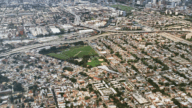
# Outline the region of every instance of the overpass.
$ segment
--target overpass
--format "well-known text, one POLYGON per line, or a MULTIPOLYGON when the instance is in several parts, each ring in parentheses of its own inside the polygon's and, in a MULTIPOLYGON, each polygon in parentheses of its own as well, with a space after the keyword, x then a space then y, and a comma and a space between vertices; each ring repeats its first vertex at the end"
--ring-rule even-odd
POLYGON ((64 7, 63 7, 65 11, 70 13, 75 16, 74 24, 77 25, 79 25, 81 21, 80 18, 80 16, 79 16, 75 13, 73 11, 69 10, 64 7))
MULTIPOLYGON (((67 43, 72 43, 80 41, 91 40, 95 39, 99 37, 107 35, 108 34, 103 34, 103 35, 99 35, 97 36, 85 38, 75 40, 71 41, 61 41, 61 38, 60 40, 56 40, 48 43, 38 44, 27 46, 22 47, 14 49, 11 51, 6 53, 2 53, 0 56, 1 57, 7 56, 11 54, 22 52, 29 51, 32 49, 38 48, 40 47, 49 46, 62 44, 67 43)), ((99 33, 101 34, 102 31, 106 32, 110 32, 110 34, 119 33, 153 33, 168 32, 189 32, 191 31, 183 30, 166 30, 160 31, 162 30, 157 31, 159 30, 153 31, 119 31, 113 30, 101 29, 94 27, 89 26, 81 24, 81 26, 82 26, 93 29, 101 32, 99 33)), ((67 9, 63 7, 66 11, 74 15, 75 17, 75 19, 74 24, 79 25, 80 25, 81 19, 80 21, 80 16, 76 15, 77 14, 71 11, 73 10, 67 10, 67 9)), ((187 41, 183 41, 184 39, 180 42, 185 42, 187 41)), ((68 35, 69 37, 69 34, 68 35)))
MULTIPOLYGON (((50 42, 45 43, 41 44, 37 44, 28 46, 24 46, 19 48, 14 49, 6 53, 1 53, 0 58, 3 57, 8 56, 15 53, 30 51, 30 50, 42 47, 49 46, 58 45, 66 43, 73 43, 81 41, 92 40, 108 35, 114 34, 125 33, 160 33, 160 35, 170 39, 176 42, 180 42, 185 43, 189 45, 192 45, 192 43, 188 41, 178 37, 171 35, 167 33, 164 32, 191 32, 189 31, 182 31, 177 30, 171 31, 173 30, 161 31, 120 31, 106 30, 110 33, 105 34, 101 34, 96 36, 84 38, 79 39, 70 41, 71 40, 67 41, 60 41, 63 39, 57 39, 50 42)), ((75 35, 71 35, 67 34, 69 35, 62 35, 65 36, 73 36, 75 35)))
POLYGON ((115 30, 101 29, 100 29, 97 27, 90 26, 82 24, 79 24, 80 26, 92 29, 98 31, 99 31, 100 35, 102 31, 105 32, 120 33, 153 33, 168 32, 192 32, 188 30, 161 30, 147 31, 142 30, 132 31, 127 31, 115 30))
POLYGON ((101 35, 102 30, 104 32, 120 33, 154 33, 169 32, 192 32, 189 30, 160 30, 146 31, 142 30, 132 31, 127 31, 115 30, 101 29, 97 28, 99 27, 87 26, 89 25, 80 24, 80 26, 88 28, 99 31, 101 35))
POLYGON ((99 33, 100 35, 102 30, 96 27, 84 25, 85 24, 80 24, 80 26, 92 29, 100 32, 99 33))

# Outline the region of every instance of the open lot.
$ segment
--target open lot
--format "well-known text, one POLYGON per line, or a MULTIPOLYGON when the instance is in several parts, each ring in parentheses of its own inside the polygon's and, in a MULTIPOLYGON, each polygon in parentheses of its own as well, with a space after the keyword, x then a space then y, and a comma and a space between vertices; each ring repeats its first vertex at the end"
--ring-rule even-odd
POLYGON ((92 62, 88 62, 87 65, 89 65, 93 67, 95 67, 101 64, 102 62, 103 64, 103 61, 99 61, 98 58, 94 58, 90 61, 92 62))
POLYGON ((92 56, 99 55, 89 46, 79 46, 75 47, 72 47, 61 52, 57 53, 51 53, 47 55, 60 59, 64 60, 67 59, 75 57, 81 58, 86 55, 91 55, 92 56))
POLYGON ((124 11, 128 12, 132 10, 134 8, 127 6, 121 5, 117 4, 119 5, 113 5, 110 7, 118 8, 124 11))

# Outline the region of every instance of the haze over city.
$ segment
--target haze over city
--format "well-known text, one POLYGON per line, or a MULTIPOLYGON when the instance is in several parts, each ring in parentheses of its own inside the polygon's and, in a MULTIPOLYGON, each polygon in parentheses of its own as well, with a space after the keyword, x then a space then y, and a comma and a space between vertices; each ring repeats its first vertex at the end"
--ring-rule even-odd
POLYGON ((0 0, 0 108, 192 108, 192 0, 0 0))

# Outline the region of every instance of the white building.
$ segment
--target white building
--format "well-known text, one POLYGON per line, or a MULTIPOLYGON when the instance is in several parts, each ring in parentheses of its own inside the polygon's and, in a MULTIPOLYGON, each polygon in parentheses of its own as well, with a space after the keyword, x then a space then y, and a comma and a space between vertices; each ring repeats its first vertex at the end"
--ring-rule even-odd
POLYGON ((60 30, 54 26, 51 26, 49 27, 52 33, 55 34, 60 33, 60 30))
POLYGON ((79 33, 82 34, 86 33, 90 33, 94 31, 93 29, 89 29, 85 30, 80 30, 79 33))

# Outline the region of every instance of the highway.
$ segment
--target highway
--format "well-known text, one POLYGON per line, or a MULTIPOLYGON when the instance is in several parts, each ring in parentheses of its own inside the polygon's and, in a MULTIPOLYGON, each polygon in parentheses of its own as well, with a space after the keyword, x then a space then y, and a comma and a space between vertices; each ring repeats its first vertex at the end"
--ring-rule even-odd
POLYGON ((81 26, 95 30, 99 31, 100 34, 102 31, 105 32, 120 33, 154 33, 167 32, 192 32, 188 30, 161 30, 147 31, 140 30, 132 31, 127 31, 113 30, 104 29, 100 29, 96 27, 84 25, 85 24, 80 24, 80 26, 81 26))
POLYGON ((75 14, 77 13, 75 13, 71 10, 69 8, 69 10, 64 7, 63 7, 65 11, 70 13, 75 16, 75 19, 74 24, 79 25, 81 21, 80 18, 81 17, 75 14))
MULTIPOLYGON (((49 46, 58 45, 66 43, 72 43, 76 42, 90 40, 88 41, 96 39, 99 37, 100 37, 113 34, 126 33, 150 33, 163 32, 159 34, 176 42, 180 42, 185 43, 189 45, 192 45, 192 43, 188 41, 172 35, 167 33, 162 33, 164 32, 168 32, 166 31, 149 31, 151 32, 147 31, 111 31, 113 30, 109 31, 107 31, 111 33, 108 33, 95 36, 84 38, 74 40, 70 40, 62 41, 60 41, 65 39, 59 39, 61 38, 51 41, 52 42, 48 42, 40 44, 36 44, 28 46, 24 46, 19 48, 17 48, 5 53, 1 53, 0 57, 4 57, 15 53, 24 52, 31 51, 29 50, 34 49, 42 47, 49 46)), ((79 33, 75 33, 73 34, 63 35, 64 37, 69 36, 74 36, 78 34, 79 33)), ((188 31, 182 31, 185 32, 190 32, 188 31)), ((167 31, 170 32, 174 32, 172 31, 167 31)))
MULTIPOLYGON (((1 54, 0 57, 3 57, 8 56, 12 54, 22 52, 26 52, 36 48, 48 46, 58 45, 66 43, 72 43, 82 41, 97 39, 99 37, 100 37, 113 34, 120 33, 152 33, 169 32, 191 32, 186 30, 185 31, 183 30, 170 30, 164 31, 166 30, 160 31, 117 31, 113 30, 101 29, 98 28, 92 27, 85 25, 81 25, 80 22, 81 22, 80 17, 70 10, 67 10, 65 7, 64 9, 69 12, 75 16, 75 22, 74 22, 75 24, 83 26, 89 28, 96 30, 101 32, 102 31, 109 32, 111 33, 105 34, 100 34, 96 36, 84 38, 68 41, 60 41, 63 39, 57 39, 53 40, 50 42, 48 42, 40 44, 36 44, 28 46, 24 46, 19 48, 14 49, 8 52, 4 53, 1 54)), ((171 36, 167 34, 163 33, 159 34, 163 36, 164 36, 172 40, 173 39, 175 39, 179 41, 177 42, 182 42, 186 43, 190 45, 192 45, 192 43, 185 40, 177 37, 176 39, 176 36, 171 36)), ((78 33, 75 33, 71 34, 63 35, 63 37, 68 37, 78 35, 78 33)))
POLYGON ((167 32, 191 32, 187 30, 161 30, 147 31, 138 31, 140 30, 136 31, 124 31, 110 30, 100 30, 102 31, 109 32, 122 33, 154 33, 167 32))
POLYGON ((107 33, 109 34, 104 34, 91 37, 83 38, 74 40, 60 41, 63 39, 59 39, 49 42, 40 44, 36 44, 28 46, 24 46, 19 48, 14 49, 6 53, 1 53, 0 57, 3 57, 8 56, 15 53, 24 52, 30 51, 30 50, 42 47, 49 46, 58 45, 68 43, 73 43, 81 41, 85 41, 88 40, 88 41, 96 39, 100 37, 107 36, 105 35, 117 34, 115 33, 107 33))
POLYGON ((162 32, 164 33, 159 33, 159 35, 167 38, 174 41, 175 42, 179 42, 184 43, 188 45, 192 45, 192 42, 186 40, 181 38, 168 33, 162 32))

